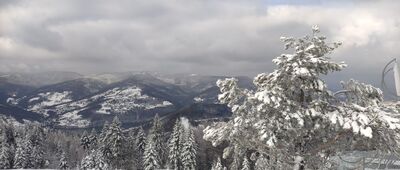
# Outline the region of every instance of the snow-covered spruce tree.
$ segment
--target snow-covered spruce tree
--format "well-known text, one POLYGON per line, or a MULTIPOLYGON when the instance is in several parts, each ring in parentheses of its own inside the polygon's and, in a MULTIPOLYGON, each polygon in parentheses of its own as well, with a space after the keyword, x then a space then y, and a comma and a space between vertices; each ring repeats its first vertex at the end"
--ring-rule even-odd
POLYGON ((90 149, 95 149, 97 146, 97 133, 95 129, 91 129, 93 130, 91 132, 88 136, 90 143, 90 149))
POLYGON ((195 170, 197 165, 196 160, 197 150, 197 146, 194 135, 193 131, 190 126, 186 129, 186 131, 183 135, 183 140, 184 138, 181 150, 181 157, 183 169, 188 170, 195 170))
POLYGON ((31 156, 30 156, 32 160, 33 168, 43 168, 45 166, 44 151, 44 150, 43 146, 39 145, 41 146, 33 146, 32 149, 31 156))
POLYGON ((121 122, 119 121, 118 117, 115 117, 113 121, 109 126, 100 140, 101 141, 100 150, 101 150, 104 157, 109 161, 110 161, 114 168, 115 167, 119 167, 122 160, 124 151, 123 150, 125 138, 122 132, 121 126, 121 122))
POLYGON ((140 127, 136 135, 135 148, 136 153, 135 157, 136 156, 135 160, 137 163, 138 168, 141 167, 143 167, 143 158, 145 150, 146 144, 146 139, 144 131, 142 127, 140 127))
POLYGON ((135 131, 130 130, 125 136, 124 148, 123 153, 123 159, 121 168, 123 169, 135 167, 135 168, 139 168, 140 166, 140 165, 137 158, 138 158, 138 154, 136 150, 136 136, 135 131))
POLYGON ((58 168, 61 169, 68 169, 69 168, 68 163, 65 152, 63 152, 61 153, 60 162, 58 168))
POLYGON ((158 155, 157 155, 159 162, 160 160, 160 165, 161 167, 166 164, 166 157, 167 151, 165 137, 164 132, 163 125, 157 113, 155 117, 154 116, 153 126, 150 130, 150 137, 151 137, 156 151, 158 155))
POLYGON ((28 137, 23 137, 25 138, 20 139, 17 144, 17 147, 14 160, 15 160, 13 169, 14 168, 21 169, 31 168, 34 168, 34 163, 31 156, 32 150, 32 144, 28 137))
POLYGON ((134 131, 130 130, 129 130, 127 134, 125 136, 125 142, 124 146, 126 151, 124 152, 129 153, 129 156, 132 156, 133 153, 136 152, 136 135, 134 131))
POLYGON ((243 162, 243 157, 245 157, 246 152, 246 148, 244 148, 240 145, 235 142, 231 142, 228 147, 225 148, 223 153, 222 158, 225 159, 232 158, 232 161, 229 169, 234 170, 240 170, 243 162))
POLYGON ((108 121, 104 121, 106 122, 103 124, 103 127, 98 139, 99 141, 97 142, 101 142, 101 138, 102 140, 106 134, 106 133, 108 130, 109 126, 109 122, 108 121))
POLYGON ((44 151, 45 153, 43 143, 45 139, 45 134, 44 130, 41 126, 37 125, 33 125, 30 127, 31 129, 28 134, 32 150, 30 153, 30 156, 33 167, 31 168, 42 168, 45 166, 44 151))
POLYGON ((102 152, 99 150, 93 150, 83 158, 81 162, 81 167, 79 168, 86 169, 104 170, 106 170, 111 169, 110 165, 109 165, 104 157, 102 152))
POLYGON ((166 141, 164 141, 164 132, 163 125, 159 116, 156 114, 153 121, 153 125, 151 129, 150 130, 150 134, 151 140, 152 140, 156 151, 158 155, 158 159, 160 160, 161 164, 161 166, 164 165, 165 159, 166 149, 164 143, 165 145, 166 141))
POLYGON ((237 79, 232 78, 218 81, 217 84, 222 93, 218 99, 232 108, 233 116, 229 122, 221 122, 208 127, 204 131, 204 138, 217 145, 224 141, 235 142, 244 147, 269 156, 270 161, 268 169, 287 169, 292 167, 316 169, 324 167, 332 156, 341 154, 342 151, 360 149, 366 150, 371 149, 378 150, 382 152, 399 153, 399 135, 400 121, 396 116, 397 112, 395 108, 383 104, 381 91, 371 86, 358 83, 357 85, 346 86, 347 101, 340 101, 327 88, 326 83, 319 77, 334 71, 339 71, 344 68, 345 64, 331 61, 328 55, 341 44, 339 43, 327 44, 325 36, 320 36, 318 27, 313 27, 313 34, 299 39, 282 37, 286 49, 293 49, 293 54, 283 54, 272 61, 279 67, 270 74, 262 73, 255 77, 254 84, 257 88, 253 91, 239 88, 237 84, 237 79))
POLYGON ((84 131, 80 139, 81 146, 82 146, 84 150, 86 150, 90 149, 91 141, 87 133, 87 131, 84 131))
POLYGON ((43 143, 45 138, 45 134, 44 130, 41 126, 37 125, 30 125, 25 128, 27 128, 26 133, 23 138, 19 139, 14 159, 14 168, 43 168, 45 165, 44 152, 44 148, 43 143))
POLYGON ((183 132, 184 132, 183 129, 180 119, 177 119, 173 129, 173 131, 170 138, 168 143, 169 149, 169 156, 168 154, 169 162, 169 168, 176 169, 182 169, 181 154, 183 142, 181 141, 183 132))
POLYGON ((246 155, 243 160, 243 162, 241 170, 251 170, 250 163, 246 155))
POLYGON ((211 170, 224 170, 224 168, 221 162, 221 160, 218 156, 218 158, 215 162, 214 160, 211 170))
POLYGON ((96 152, 97 151, 93 150, 91 152, 84 157, 81 161, 81 163, 80 168, 85 169, 94 169, 96 167, 96 163, 95 156, 96 152))
POLYGON ((43 142, 45 138, 45 133, 43 127, 42 127, 39 125, 32 125, 28 128, 30 128, 28 135, 29 136, 29 140, 31 140, 32 145, 36 146, 40 146, 43 145, 43 142))
POLYGON ((140 153, 141 156, 144 152, 146 144, 146 139, 144 131, 142 127, 140 127, 137 133, 136 137, 136 141, 135 143, 137 152, 140 153))
POLYGON ((150 140, 149 140, 146 146, 146 147, 143 160, 143 168, 146 170, 152 170, 159 169, 161 167, 156 150, 152 141, 150 140))
POLYGON ((158 114, 154 117, 152 129, 151 127, 150 132, 147 137, 146 147, 143 159, 143 165, 145 169, 160 168, 162 167, 164 161, 164 151, 163 140, 164 136, 161 121, 158 115, 158 114))
POLYGON ((6 121, 2 121, 1 124, 2 124, 1 129, 4 142, 5 142, 14 147, 15 145, 16 147, 16 135, 14 126, 10 123, 6 121))
MULTIPOLYGON (((89 150, 85 153, 88 155, 94 151, 95 150, 101 151, 103 155, 109 155, 110 153, 109 149, 108 148, 104 148, 105 144, 104 143, 104 139, 105 139, 108 132, 109 125, 108 121, 105 121, 103 125, 103 127, 100 134, 99 135, 97 139, 97 147, 89 150)), ((82 147, 82 137, 84 136, 81 136, 80 140, 80 144, 82 147)), ((83 135, 85 135, 84 133, 83 135)))
POLYGON ((4 141, 1 143, 0 150, 0 169, 11 169, 12 167, 11 159, 12 160, 13 160, 13 156, 10 145, 4 141))
POLYGON ((10 168, 14 167, 14 160, 17 143, 16 145, 16 135, 14 126, 10 123, 6 121, 2 120, 0 120, 1 121, 0 124, 2 124, 1 128, 2 136, 2 143, 7 144, 5 145, 9 147, 7 149, 9 153, 8 158, 8 163, 10 164, 9 166, 10 168))

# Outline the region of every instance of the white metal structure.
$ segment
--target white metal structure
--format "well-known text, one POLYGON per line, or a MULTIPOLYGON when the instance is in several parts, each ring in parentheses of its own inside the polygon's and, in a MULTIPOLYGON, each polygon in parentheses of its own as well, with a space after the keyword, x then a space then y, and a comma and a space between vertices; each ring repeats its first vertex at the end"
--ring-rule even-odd
POLYGON ((396 99, 399 99, 400 97, 400 67, 398 64, 396 59, 394 59, 387 63, 383 70, 382 75, 382 80, 381 82, 382 90, 387 92, 387 93, 396 97, 396 99), (394 73, 395 87, 396 91, 395 93, 389 90, 385 82, 385 77, 387 73, 391 71, 392 69, 394 73), (389 68, 389 64, 390 65, 393 64, 393 65, 394 66, 389 68))

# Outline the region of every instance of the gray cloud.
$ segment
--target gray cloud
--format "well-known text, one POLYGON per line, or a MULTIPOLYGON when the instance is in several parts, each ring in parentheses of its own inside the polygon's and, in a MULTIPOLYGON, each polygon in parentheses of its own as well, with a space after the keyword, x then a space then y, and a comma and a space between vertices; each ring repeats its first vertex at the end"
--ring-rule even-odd
POLYGON ((123 0, 118 2, 105 0, 69 0, 63 1, 41 0, 31 1, 27 0, 11 1, 6 0, 0 2, 0 71, 32 71, 61 70, 76 71, 84 73, 115 71, 142 70, 176 73, 182 72, 221 75, 254 75, 261 72, 270 72, 275 68, 270 60, 284 52, 282 43, 278 40, 280 36, 302 36, 309 33, 311 25, 320 25, 322 32, 332 40, 341 41, 345 44, 332 55, 334 60, 347 62, 349 66, 345 71, 327 77, 329 82, 336 82, 340 79, 348 79, 352 77, 379 86, 380 72, 385 63, 400 53, 397 49, 400 44, 400 19, 398 19, 400 3, 396 1, 338 1, 338 2, 310 0, 294 4, 283 1, 179 1, 167 1, 159 0, 139 1, 123 0))

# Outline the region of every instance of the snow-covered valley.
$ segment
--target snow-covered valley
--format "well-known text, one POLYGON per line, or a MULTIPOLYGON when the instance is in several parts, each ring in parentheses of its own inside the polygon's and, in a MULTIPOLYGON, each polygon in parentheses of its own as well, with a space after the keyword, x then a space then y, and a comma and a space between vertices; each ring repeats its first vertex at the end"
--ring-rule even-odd
MULTIPOLYGON (((192 75, 184 77, 167 75, 163 77, 159 74, 140 73, 107 74, 103 75, 96 75, 92 78, 88 76, 74 80, 70 80, 52 85, 43 86, 25 93, 11 93, 19 95, 11 95, 6 99, 5 103, 11 107, 17 107, 25 110, 29 112, 40 114, 45 120, 56 126, 65 127, 89 127, 109 119, 116 115, 127 117, 126 121, 144 121, 156 114, 174 114, 180 110, 193 104, 201 105, 205 104, 218 106, 216 86, 215 85, 215 80, 220 77, 212 77, 192 75)), ((205 109, 206 113, 217 111, 214 109, 205 109)), ((199 109, 202 107, 194 107, 188 110, 199 109)))

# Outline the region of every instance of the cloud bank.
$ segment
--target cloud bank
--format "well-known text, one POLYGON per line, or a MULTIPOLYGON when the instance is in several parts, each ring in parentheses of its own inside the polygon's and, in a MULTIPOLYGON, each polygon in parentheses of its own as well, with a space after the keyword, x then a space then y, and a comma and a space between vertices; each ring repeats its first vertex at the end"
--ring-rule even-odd
POLYGON ((189 1, 175 0, 171 1, 157 0, 136 1, 128 0, 115 1, 103 0, 67 0, 63 1, 43 0, 2 0, 0 4, 0 72, 61 70, 88 73, 127 71, 155 71, 167 73, 190 73, 220 75, 254 75, 261 72, 271 72, 274 68, 271 60, 282 53, 286 53, 283 48, 283 44, 279 41, 279 36, 302 36, 311 32, 311 26, 319 25, 323 34, 328 35, 328 41, 340 41, 344 44, 331 56, 334 60, 347 62, 349 66, 345 71, 327 77, 329 83, 352 77, 375 85, 379 85, 381 71, 386 62, 395 57, 399 57, 400 34, 399 1, 338 1, 334 2, 317 0, 300 1, 225 1, 197 0, 189 1))

